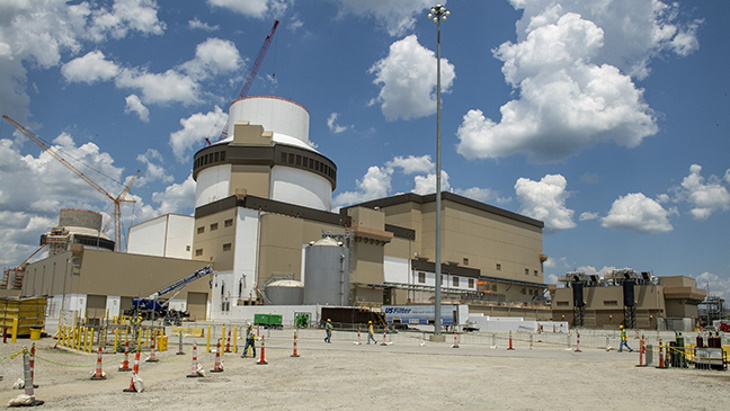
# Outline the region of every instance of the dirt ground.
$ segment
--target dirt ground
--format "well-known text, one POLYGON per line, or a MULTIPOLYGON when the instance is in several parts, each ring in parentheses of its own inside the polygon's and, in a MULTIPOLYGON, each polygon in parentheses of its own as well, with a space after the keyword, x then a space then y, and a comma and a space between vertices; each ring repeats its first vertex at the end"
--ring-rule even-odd
MULTIPOLYGON (((523 344, 509 351, 506 345, 492 349, 489 343, 475 343, 465 339, 458 349, 452 347, 452 341, 434 343, 423 340, 421 334, 401 335, 390 345, 355 345, 353 333, 335 332, 331 344, 324 343, 322 332, 315 330, 300 333, 297 358, 293 358, 292 330, 269 334, 266 351, 267 365, 258 364, 258 359, 243 359, 237 352, 222 355, 223 373, 212 373, 216 354, 206 352, 203 340, 197 355, 207 374, 201 378, 187 378, 192 370, 192 340, 186 339, 182 355, 177 355, 178 344, 171 340, 169 350, 157 354, 158 363, 141 363, 139 376, 144 380, 144 391, 137 393, 122 392, 130 385, 131 374, 117 371, 124 354, 104 354, 102 367, 108 379, 100 381, 89 380, 97 361, 97 355, 56 348, 54 338, 36 340, 35 397, 43 402, 42 409, 64 410, 235 409, 284 410, 361 410, 387 409, 410 410, 557 410, 708 410, 727 409, 727 394, 730 388, 730 373, 723 371, 645 367, 637 367, 639 354, 586 347, 580 352, 563 347, 537 344, 531 349, 523 344)), ((23 371, 23 357, 9 358, 32 341, 19 339, 16 344, 0 344, 0 403, 6 403, 25 391, 12 388, 23 371)))

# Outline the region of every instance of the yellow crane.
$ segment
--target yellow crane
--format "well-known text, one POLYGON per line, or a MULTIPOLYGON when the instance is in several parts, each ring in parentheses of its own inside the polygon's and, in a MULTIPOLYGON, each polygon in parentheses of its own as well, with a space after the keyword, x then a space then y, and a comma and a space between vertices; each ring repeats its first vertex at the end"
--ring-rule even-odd
MULTIPOLYGON (((113 201, 114 209, 112 219, 114 223, 115 234, 114 238, 115 242, 115 251, 121 251, 121 203, 134 203, 137 201, 124 198, 131 188, 141 170, 136 172, 130 181, 116 197, 109 193, 102 187, 82 172, 75 167, 36 135, 14 120, 6 115, 2 116, 23 134, 66 167, 85 181, 95 189, 113 201)), ((105 231, 110 222, 109 220, 104 228, 105 231)))

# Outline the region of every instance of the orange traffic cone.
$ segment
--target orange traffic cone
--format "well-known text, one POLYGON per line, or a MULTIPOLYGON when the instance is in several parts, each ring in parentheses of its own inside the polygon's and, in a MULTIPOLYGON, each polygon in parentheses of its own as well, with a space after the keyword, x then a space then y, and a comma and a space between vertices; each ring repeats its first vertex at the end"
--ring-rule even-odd
POLYGON ((261 348, 260 352, 261 352, 259 360, 257 361, 257 365, 264 365, 268 364, 265 357, 265 339, 262 335, 261 340, 261 348))
POLYGON ((455 329, 453 333, 454 338, 454 342, 451 348, 460 348, 459 345, 457 335, 457 333, 455 329))
POLYGON ((92 380, 105 380, 106 378, 102 370, 102 347, 103 346, 99 345, 98 350, 97 360, 97 364, 95 372, 90 378, 92 380))
POLYGON ((220 361, 221 347, 221 340, 219 339, 217 343, 216 352, 215 362, 214 369, 209 372, 215 373, 219 373, 224 371, 222 365, 220 361))
POLYGON ((297 334, 295 330, 293 340, 293 355, 292 353, 291 357, 300 357, 297 350, 297 334))
POLYGON ((512 335, 512 331, 510 329, 509 334, 509 343, 508 350, 514 350, 513 343, 512 335))
POLYGON ((659 364, 657 368, 658 368, 662 369, 667 368, 665 363, 664 352, 663 341, 659 339, 659 346, 658 350, 659 350, 658 358, 659 364))
POLYGON ((125 392, 139 392, 135 386, 135 380, 138 375, 139 371, 139 367, 141 350, 137 348, 135 356, 135 359, 129 388, 122 390, 125 392))

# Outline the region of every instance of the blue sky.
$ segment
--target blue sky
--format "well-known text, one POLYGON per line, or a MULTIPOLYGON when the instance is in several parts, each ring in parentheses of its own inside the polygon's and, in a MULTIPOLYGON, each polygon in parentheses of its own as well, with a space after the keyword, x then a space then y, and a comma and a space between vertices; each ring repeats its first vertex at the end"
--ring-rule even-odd
MULTIPOLYGON (((660 275, 687 275, 697 278, 701 287, 730 299, 730 201, 728 35, 724 25, 730 17, 730 3, 717 1, 583 0, 452 0, 444 3, 453 13, 442 25, 442 123, 444 183, 447 190, 545 221, 546 282, 570 270, 602 271, 627 267, 660 275)), ((312 143, 338 165, 338 186, 332 198, 336 207, 403 192, 434 192, 436 24, 425 18, 432 1, 338 0, 210 0, 206 1, 140 0, 99 1, 19 0, 0 3, 0 111, 27 126, 115 196, 138 168, 141 172, 130 193, 137 203, 123 206, 124 228, 165 213, 193 213, 194 183, 190 175, 192 154, 204 145, 205 137, 215 139, 226 120, 228 104, 235 98, 275 18, 282 22, 248 95, 275 95, 297 101, 310 110, 312 143)), ((37 248, 39 236, 57 221, 59 208, 88 208, 111 215, 111 203, 3 121, 0 125, 0 240, 5 251, 0 259, 4 267, 15 266, 37 248)))

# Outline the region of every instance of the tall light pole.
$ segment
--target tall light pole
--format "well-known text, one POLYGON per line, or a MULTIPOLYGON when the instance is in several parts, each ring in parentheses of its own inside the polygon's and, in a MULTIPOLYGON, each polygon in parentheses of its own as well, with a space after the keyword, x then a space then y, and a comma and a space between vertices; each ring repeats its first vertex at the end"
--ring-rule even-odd
POLYGON ((440 29, 441 21, 446 21, 451 12, 440 4, 438 4, 429 10, 428 17, 434 21, 437 25, 437 90, 436 101, 437 105, 436 156, 436 198, 435 245, 435 312, 434 335, 440 335, 442 326, 441 309, 441 219, 441 108, 441 75, 440 29))

